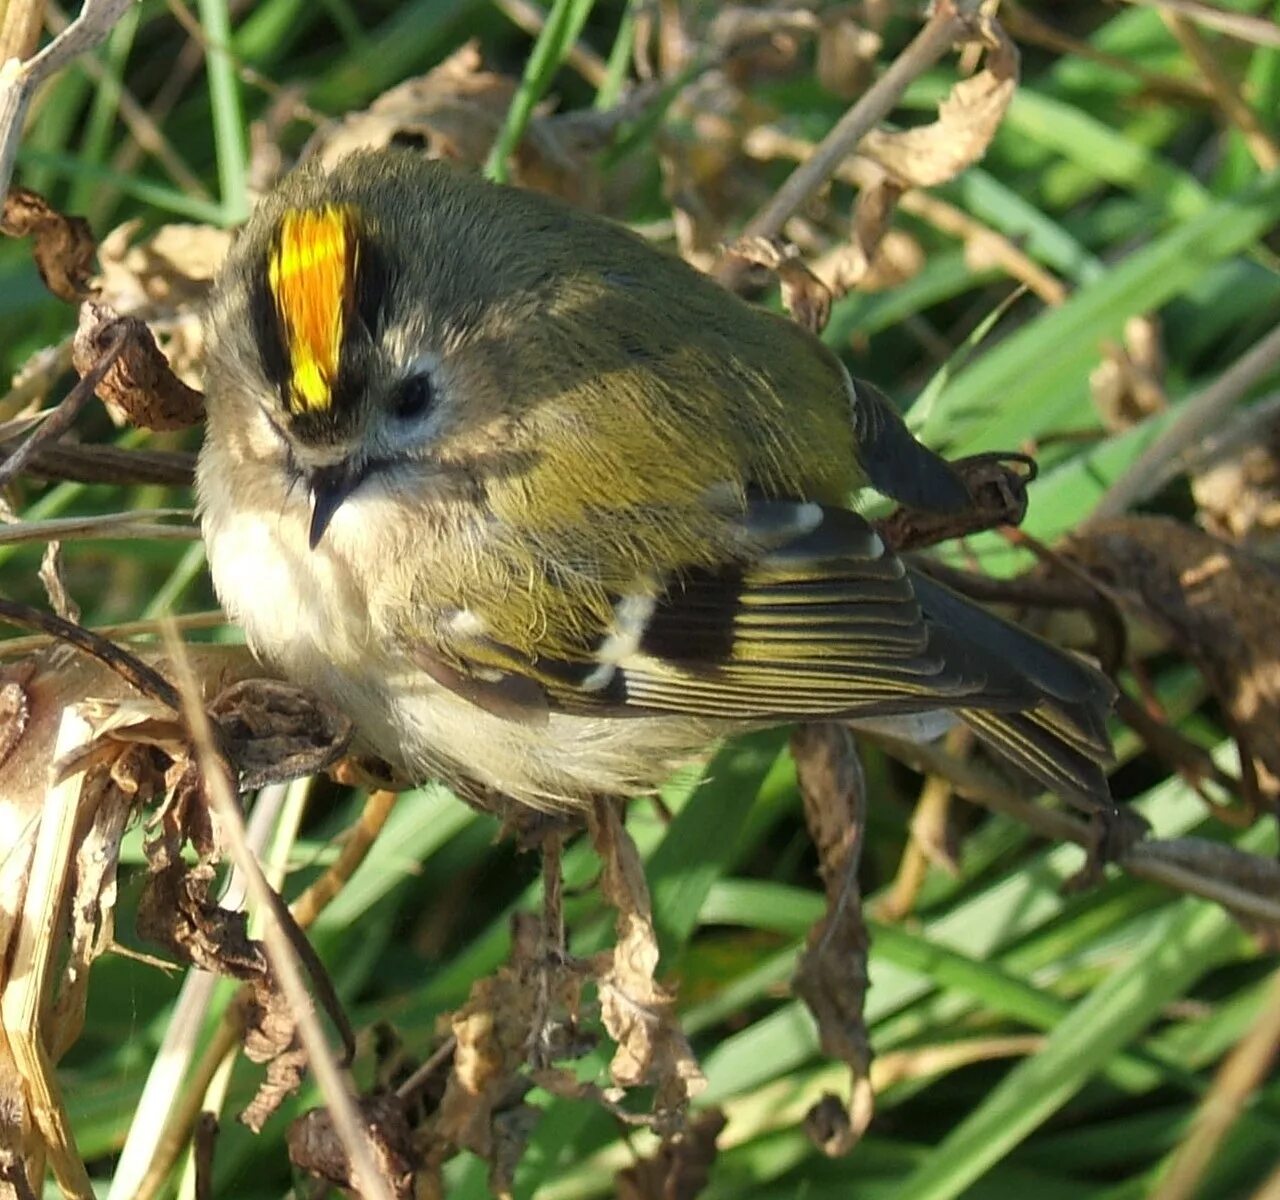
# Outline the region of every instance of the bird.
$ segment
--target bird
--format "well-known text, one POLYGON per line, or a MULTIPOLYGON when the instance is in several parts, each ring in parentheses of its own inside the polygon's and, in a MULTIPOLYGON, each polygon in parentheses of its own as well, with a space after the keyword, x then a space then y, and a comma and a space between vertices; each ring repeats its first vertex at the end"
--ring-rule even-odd
POLYGON ((1110 681, 1089 663, 980 607, 903 560, 856 509, 870 491, 923 511, 960 512, 973 502, 957 471, 913 436, 895 406, 804 327, 732 294, 685 262, 620 225, 531 190, 499 185, 407 149, 357 152, 328 169, 304 162, 258 204, 215 282, 205 313, 206 430, 196 472, 200 516, 215 593, 258 657, 347 713, 362 747, 409 781, 443 780, 469 801, 565 812, 603 795, 643 794, 727 734, 808 720, 964 721, 996 753, 1069 802, 1091 811, 1108 808, 1110 681))

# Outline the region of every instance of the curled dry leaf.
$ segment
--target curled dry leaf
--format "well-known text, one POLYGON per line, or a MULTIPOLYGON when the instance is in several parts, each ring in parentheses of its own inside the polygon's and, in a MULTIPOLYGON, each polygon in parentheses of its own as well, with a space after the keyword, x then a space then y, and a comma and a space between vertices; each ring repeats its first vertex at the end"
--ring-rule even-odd
POLYGON ((460 1147, 491 1160, 495 1145, 494 1119, 497 1112, 517 1105, 530 1086, 522 1075, 536 1004, 536 989, 530 976, 533 965, 514 963, 473 984, 467 1002, 448 1018, 457 1045, 453 1065, 432 1131, 437 1141, 460 1147))
POLYGON ((1240 542, 1248 550, 1272 562, 1280 561, 1280 415, 1273 414, 1250 431, 1249 440, 1235 453, 1223 457, 1194 476, 1192 486, 1201 522, 1210 533, 1233 542, 1240 542))
POLYGON ((531 1084, 525 1070, 535 1047, 542 1047, 547 1060, 571 1051, 572 1036, 565 1037, 563 1032, 577 1027, 583 975, 561 957, 547 955, 540 920, 522 913, 514 921, 511 960, 492 975, 474 983, 466 1003, 447 1018, 455 1043, 451 1068, 440 1103, 430 1127, 437 1164, 454 1147, 468 1149, 490 1162, 492 1183, 506 1182, 532 1127, 522 1101, 531 1084))
POLYGON ((78 303, 87 293, 96 247, 96 243, 89 225, 83 218, 66 216, 56 210, 40 195, 26 188, 12 187, 6 196, 0 223, 0 231, 12 237, 35 237, 33 256, 42 281, 55 296, 70 303, 78 303))
MULTIPOLYGON (((0 790, 0 855, 28 820, 39 812, 48 784, 58 724, 64 707, 93 696, 95 709, 89 716, 100 739, 120 728, 122 739, 163 745, 162 739, 172 733, 174 745, 179 740, 171 714, 155 706, 137 709, 138 698, 120 676, 98 661, 84 656, 45 652, 6 666, 0 679, 17 682, 22 686, 26 717, 18 740, 3 765, 4 785, 0 790), (123 727, 156 717, 168 717, 168 728, 144 727, 130 733, 123 727)), ((232 683, 261 671, 247 648, 192 645, 187 648, 194 668, 210 694, 215 694, 232 683)), ((168 662, 161 649, 151 646, 134 647, 137 658, 164 674, 168 662)))
POLYGON ((859 144, 858 153, 877 161, 899 184, 929 188, 949 181, 982 159, 1005 113, 1017 85, 1019 58, 1016 47, 995 19, 983 19, 980 24, 982 41, 986 49, 984 68, 975 75, 956 84, 940 104, 938 120, 922 127, 893 132, 878 129, 870 131, 859 144))
POLYGON ((1277 637, 1277 615, 1280 611, 1280 573, 1271 565, 1212 536, 1168 518, 1140 516, 1093 522, 1066 541, 1061 552, 1112 591, 1130 614, 1162 634, 1174 649, 1200 668, 1241 744, 1242 757, 1256 760, 1261 789, 1271 797, 1280 796, 1280 641, 1277 637))
POLYGON ((1137 316, 1126 321, 1122 347, 1112 344, 1105 346, 1103 361, 1091 372, 1089 381, 1094 405, 1108 430, 1120 431, 1167 407, 1168 401, 1163 387, 1164 363, 1159 320, 1150 316, 1137 316))
POLYGON ((516 80, 485 69, 478 43, 470 40, 426 74, 406 81, 380 95, 367 109, 354 112, 318 132, 307 145, 304 156, 317 156, 329 167, 356 150, 388 147, 392 145, 419 145, 428 157, 474 167, 482 166, 502 125, 516 88, 516 80))
POLYGON ((281 681, 257 678, 236 682, 218 694, 208 707, 234 749, 235 765, 240 773, 239 786, 246 791, 274 782, 281 782, 320 772, 339 760, 351 739, 353 728, 351 721, 337 709, 295 685, 281 681))
POLYGON ((778 277, 784 309, 798 323, 815 334, 820 333, 829 320, 832 300, 831 290, 810 270, 801 257, 797 248, 778 239, 759 237, 743 237, 725 247, 724 255, 751 265, 765 268, 778 277))
POLYGON ((793 990, 804 1002, 817 1022, 823 1052, 849 1064, 853 1081, 849 1104, 826 1096, 809 1112, 805 1126, 821 1149, 831 1156, 847 1153, 861 1137, 874 1114, 870 1084, 871 1049, 863 1017, 867 980, 866 964, 868 945, 857 875, 865 823, 866 784, 851 732, 836 723, 815 723, 798 727, 791 740, 809 833, 817 850, 828 905, 822 919, 811 929, 793 980, 793 990))
MULTIPOLYGON (((708 48, 722 66, 723 73, 735 86, 748 90, 758 83, 792 74, 805 62, 804 49, 821 28, 818 16, 803 5, 767 6, 725 4, 708 8, 715 13, 705 30, 694 29, 692 11, 686 19, 687 27, 678 34, 681 45, 677 53, 667 57, 665 74, 668 78, 688 66, 697 46, 708 48)), ((674 21, 668 16, 664 24, 673 27, 674 21)))
POLYGON ((100 274, 95 281, 96 301, 121 314, 146 320, 172 372, 193 389, 199 388, 204 345, 200 308, 234 237, 229 231, 205 225, 178 223, 166 225, 136 241, 139 222, 129 222, 108 233, 99 248, 100 274))
POLYGON ((918 549, 1001 526, 1018 526, 1025 516, 1028 500, 1027 487, 1036 475, 1036 465, 1030 457, 1009 453, 988 453, 957 460, 949 464, 963 479, 973 501, 971 507, 958 513, 939 514, 900 507, 874 524, 887 542, 898 551, 918 549))
POLYGON ((855 18, 847 5, 838 7, 822 13, 818 39, 816 69, 818 80, 822 87, 842 99, 851 100, 861 94, 872 80, 874 64, 883 44, 880 34, 855 18))
POLYGON ((622 823, 616 804, 601 800, 589 811, 589 827, 593 843, 603 865, 600 888, 606 900, 617 909, 615 949, 597 957, 595 965, 603 1023, 618 1047, 610 1064, 611 1079, 622 1088, 651 1083, 655 1088, 655 1118, 677 1124, 689 1100, 705 1087, 705 1080, 676 1018, 673 993, 654 978, 660 953, 652 920, 649 892, 638 850, 622 823))
POLYGON ((861 188, 855 207, 850 240, 822 258, 814 269, 838 297, 854 289, 871 291, 890 286, 916 273, 923 264, 923 254, 915 240, 904 234, 891 238, 889 226, 903 188, 889 178, 882 178, 875 184, 861 188))
MULTIPOLYGON (((294 1019, 268 970, 260 944, 247 939, 243 914, 221 909, 209 896, 214 871, 208 860, 219 846, 188 745, 185 724, 169 707, 149 697, 137 698, 119 676, 98 662, 51 653, 6 669, 4 681, 21 689, 10 697, 14 718, 5 726, 11 736, 0 808, 0 889, 21 886, 25 847, 49 776, 56 730, 64 707, 87 694, 104 697, 89 704, 86 712, 95 736, 71 761, 57 764, 59 772, 85 771, 81 805, 93 817, 78 848, 75 892, 71 904, 71 947, 54 1007, 50 1049, 58 1053, 73 1041, 82 1019, 89 962, 109 944, 119 841, 128 820, 141 805, 173 790, 174 796, 157 817, 159 835, 147 846, 153 873, 140 902, 139 928, 184 960, 252 984, 246 1022, 246 1051, 251 1060, 269 1063, 266 1081, 243 1119, 257 1128, 299 1084, 304 1063, 294 1019), (185 840, 196 846, 202 862, 189 869, 179 855, 185 840)), ((232 748, 262 779, 271 775, 270 757, 296 771, 302 762, 326 762, 344 742, 348 729, 327 711, 308 706, 293 688, 257 680, 258 687, 242 686, 243 677, 259 669, 244 648, 191 647, 188 655, 206 691, 218 693, 212 704, 232 748)), ((166 657, 155 648, 141 648, 138 656, 164 674, 166 657)))
POLYGON ((664 195, 672 206, 677 244, 682 257, 704 270, 714 265, 717 249, 738 212, 757 201, 759 185, 742 154, 743 142, 751 129, 772 119, 774 114, 749 92, 736 85, 724 71, 709 70, 682 90, 669 109, 671 119, 662 127, 657 140, 664 195))
POLYGON ((146 846, 151 873, 139 901, 137 921, 140 935, 165 947, 181 961, 250 985, 250 994, 244 1005, 244 1050, 250 1061, 268 1064, 267 1076, 240 1118, 251 1130, 258 1132, 283 1101, 300 1086, 306 1059, 297 1033, 297 1022, 270 969, 262 943, 248 937, 246 913, 222 908, 210 896, 216 871, 208 861, 189 866, 176 856, 170 839, 161 837, 146 846))
POLYGON ((161 758, 151 746, 119 744, 115 756, 86 773, 81 791, 80 810, 92 815, 76 851, 73 891, 70 903, 70 945, 49 1024, 50 1050, 57 1059, 78 1039, 86 1011, 90 965, 113 945, 116 880, 121 840, 128 824, 141 803, 156 795, 164 786, 161 758))
POLYGON ((717 1155, 717 1140, 727 1120, 719 1109, 710 1109, 691 1121, 683 1132, 665 1139, 652 1157, 642 1159, 617 1174, 615 1181, 617 1200, 696 1200, 706 1186, 717 1155))
POLYGON ((98 251, 100 271, 95 283, 99 300, 121 313, 149 318, 170 318, 179 310, 198 305, 205 298, 234 238, 230 231, 207 225, 179 223, 165 225, 139 240, 134 240, 142 224, 135 220, 117 227, 104 237, 98 251))
MULTIPOLYGON (((304 149, 304 157, 317 156, 327 167, 356 150, 394 145, 420 147, 426 156, 478 170, 485 162, 502 127, 519 81, 486 68, 477 42, 466 43, 428 73, 402 83, 382 94, 367 108, 319 130, 304 149)), ((618 108, 608 111, 577 111, 557 116, 541 106, 531 119, 513 157, 513 177, 523 186, 555 194, 587 207, 601 208, 601 189, 613 185, 592 168, 594 156, 609 145, 619 124, 634 119, 655 92, 640 88, 627 97, 618 108)), ((620 174, 625 177, 632 168, 625 166, 620 174)))
MULTIPOLYGON (((360 1099, 359 1106, 379 1174, 395 1200, 411 1200, 415 1196, 414 1185, 415 1164, 418 1156, 413 1144, 413 1133, 402 1104, 393 1094, 378 1093, 360 1099)), ((360 1180, 354 1179, 349 1158, 327 1110, 313 1109, 292 1122, 287 1135, 289 1159, 295 1166, 332 1186, 346 1190, 358 1190, 360 1180)))
POLYGON ((108 306, 88 300, 81 306, 80 323, 73 344, 73 362, 80 375, 86 375, 123 329, 126 335, 125 345, 96 391, 115 420, 154 430, 169 430, 186 428, 199 423, 203 417, 203 396, 176 376, 146 324, 137 317, 121 316, 108 306))

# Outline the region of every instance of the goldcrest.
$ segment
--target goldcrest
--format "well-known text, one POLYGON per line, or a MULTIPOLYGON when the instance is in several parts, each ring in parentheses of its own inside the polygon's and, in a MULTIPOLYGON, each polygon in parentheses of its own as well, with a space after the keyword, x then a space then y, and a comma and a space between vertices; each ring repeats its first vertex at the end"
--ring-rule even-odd
POLYGON ((910 569, 849 505, 867 486, 916 508, 954 512, 971 502, 953 469, 914 439, 894 409, 802 327, 744 302, 624 228, 543 195, 491 184, 403 150, 353 154, 330 171, 301 167, 258 207, 217 281, 208 316, 207 429, 197 479, 213 585, 257 655, 348 712, 365 747, 413 779, 441 778, 480 804, 502 797, 544 808, 578 804, 595 794, 647 790, 723 732, 815 718, 864 719, 953 712, 999 752, 1067 799, 1107 805, 1109 683, 1099 672, 910 569))

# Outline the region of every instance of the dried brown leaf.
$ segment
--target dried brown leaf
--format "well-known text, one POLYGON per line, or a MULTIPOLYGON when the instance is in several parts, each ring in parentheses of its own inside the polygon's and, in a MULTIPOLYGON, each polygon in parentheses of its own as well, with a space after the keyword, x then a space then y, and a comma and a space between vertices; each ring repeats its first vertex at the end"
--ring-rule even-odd
POLYGON ((850 240, 822 258, 814 269, 838 298, 853 290, 873 291, 903 280, 918 271, 923 264, 923 255, 917 243, 906 235, 890 239, 890 222, 903 189, 895 182, 883 177, 878 184, 861 188, 855 207, 850 240))
POLYGON ((266 1073, 254 1096, 239 1116, 239 1120, 254 1133, 259 1132, 284 1102, 300 1088, 307 1068, 307 1056, 300 1037, 297 1017, 270 975, 253 984, 253 990, 244 1005, 243 1047, 246 1058, 255 1063, 266 1064, 266 1073))
POLYGON ((617 1048, 609 1068, 613 1081, 622 1088, 648 1083, 655 1087, 655 1114, 678 1118, 689 1100, 705 1087, 705 1080, 676 1018, 673 993, 655 980, 659 951, 652 920, 649 893, 639 853, 621 821, 616 804, 600 800, 589 812, 589 826, 594 846, 602 862, 601 891, 607 901, 617 909, 616 944, 613 951, 599 957, 596 968, 603 1022, 617 1048))
POLYGON ((157 794, 164 782, 153 749, 138 745, 120 745, 116 757, 86 773, 80 799, 81 810, 92 815, 78 847, 70 901, 70 945, 47 1028, 50 1052, 57 1060, 79 1037, 85 1016, 91 964, 113 945, 116 880, 121 839, 139 801, 157 794))
POLYGON ((262 943, 248 937, 246 913, 222 908, 210 897, 215 870, 207 861, 190 867, 174 854, 170 838, 160 838, 147 845, 151 873, 139 901, 137 919, 139 934, 166 947, 177 958, 205 970, 239 980, 251 987, 244 1003, 244 1053, 253 1062, 269 1064, 265 1079, 239 1119, 257 1133, 282 1102, 300 1086, 306 1063, 297 1030, 297 1019, 274 979, 262 943))
POLYGON ((919 549, 1000 526, 1017 526, 1025 516, 1028 501, 1027 486, 1036 476, 1035 462, 1023 455, 990 453, 953 461, 950 465, 963 479, 972 499, 972 506, 958 513, 939 514, 900 507, 874 524, 886 541, 897 550, 919 549))
POLYGON ((306 147, 305 156, 317 155, 328 167, 358 149, 380 148, 395 144, 421 146, 426 156, 476 168, 483 164, 502 124, 516 88, 515 79, 485 69, 478 42, 469 41, 426 74, 401 83, 378 97, 367 109, 349 114, 334 125, 320 131, 306 147))
POLYGON ((31 707, 22 675, 29 677, 31 666, 27 663, 23 668, 13 667, 0 671, 0 769, 23 738, 31 718, 31 707))
POLYGON ((199 305, 205 298, 234 238, 232 232, 209 225, 177 223, 165 225, 140 240, 134 240, 142 222, 133 220, 106 234, 99 249, 100 274, 95 282, 99 300, 121 313, 149 318, 173 316, 177 311, 199 305))
POLYGON ((6 196, 0 223, 0 232, 13 237, 35 237, 33 256, 41 279, 56 297, 75 304, 87 294, 96 246, 91 229, 83 218, 65 216, 52 207, 42 196, 26 188, 12 187, 6 196))
POLYGON ((725 246, 724 255, 748 264, 765 268, 777 277, 780 285, 783 306, 792 319, 814 333, 820 333, 829 320, 832 300, 831 290, 806 265, 796 247, 781 240, 758 237, 743 237, 725 246))
POLYGON ((536 1004, 536 991, 525 969, 506 965, 493 975, 475 982, 466 1003, 449 1017, 450 1028, 457 1042, 453 1065, 434 1126, 435 1137, 489 1159, 494 1151, 494 1113, 519 1102, 530 1085, 522 1076, 536 1004))
POLYGON ((793 989, 811 1011, 817 1023, 823 1052, 850 1064, 853 1092, 849 1104, 826 1096, 810 1112, 806 1125, 818 1146, 831 1156, 847 1153, 861 1137, 873 1113, 870 1079, 871 1049, 863 1017, 867 980, 866 964, 868 944, 856 874, 865 822, 866 784, 851 732, 834 722, 804 725, 793 734, 792 745, 808 829, 816 848, 828 903, 823 918, 811 929, 793 980, 793 989))
MULTIPOLYGON (((574 1033, 581 1004, 582 975, 575 965, 547 952, 541 922, 525 913, 516 920, 511 960, 494 974, 474 983, 466 1003, 448 1018, 455 1043, 445 1091, 430 1126, 436 1162, 453 1147, 468 1149, 489 1161, 491 1188, 499 1195, 509 1191, 514 1171, 539 1113, 521 1102, 533 1081, 526 1067, 533 1058, 544 1061, 583 1052, 574 1033)), ((540 1071, 549 1081, 558 1074, 548 1066, 540 1071)))
MULTIPOLYGON (((352 114, 318 132, 304 151, 330 166, 357 149, 402 145, 419 146, 426 156, 478 170, 485 162, 503 124, 519 81, 486 68, 478 42, 468 42, 426 74, 403 82, 377 98, 367 109, 352 114)), ((523 186, 555 194, 584 207, 601 208, 602 188, 625 187, 631 167, 624 165, 619 181, 602 179, 592 160, 609 145, 619 124, 634 119, 657 92, 650 89, 634 89, 616 109, 552 114, 544 104, 534 113, 513 156, 513 178, 523 186)))
POLYGON ((957 83, 939 106, 939 119, 922 127, 893 132, 876 129, 869 132, 858 146, 859 153, 878 162, 894 179, 905 186, 930 187, 945 183, 982 159, 1003 117, 1017 85, 1019 58, 1017 49, 996 20, 981 21, 981 38, 986 50, 984 68, 973 76, 957 83))
POLYGON ((73 344, 73 363, 82 376, 88 373, 110 344, 123 332, 126 338, 124 347, 96 391, 115 420, 154 430, 170 430, 190 427, 203 420, 203 395, 180 380, 157 345, 147 325, 139 318, 119 315, 110 306, 87 300, 81 307, 80 322, 73 344))
POLYGON ((804 6, 764 6, 726 4, 712 7, 715 16, 704 31, 681 31, 680 40, 683 44, 677 54, 668 56, 667 77, 686 66, 693 55, 695 41, 713 48, 725 76, 734 86, 747 90, 762 82, 790 75, 804 63, 803 49, 820 30, 819 17, 804 6))
POLYGON ((1115 593, 1129 612, 1164 635, 1172 646, 1200 669, 1243 745, 1261 766, 1259 783, 1269 795, 1280 795, 1280 647, 1276 635, 1276 614, 1280 612, 1280 571, 1250 553, 1169 518, 1142 516, 1109 519, 1092 523, 1067 540, 1062 553, 1115 593))
POLYGON ((1115 431, 1124 430, 1169 406, 1163 385, 1164 361, 1159 323, 1156 317, 1140 316, 1130 318, 1125 327, 1122 345, 1109 344, 1104 347, 1104 359, 1090 374, 1090 386, 1094 405, 1108 430, 1115 431))
POLYGON ((183 383, 197 391, 201 385, 204 338, 201 307, 208 294, 214 278, 229 249, 233 236, 230 231, 204 225, 178 223, 166 225, 136 241, 139 222, 129 222, 108 233, 99 249, 100 273, 95 281, 96 301, 117 313, 146 320, 170 369, 183 383))
POLYGON ((1234 454, 1214 463, 1193 477, 1192 486, 1201 522, 1210 533, 1228 540, 1242 543, 1246 549, 1272 562, 1280 561, 1280 417, 1273 416, 1251 431, 1249 441, 1234 454))
MULTIPOLYGON (((411 1200, 414 1196, 414 1175, 419 1155, 413 1144, 413 1132, 402 1103, 392 1094, 379 1093, 360 1098, 360 1110, 379 1173, 396 1200, 411 1200)), ((359 1180, 353 1179, 351 1163, 327 1109, 312 1109, 291 1123, 287 1136, 290 1161, 298 1168, 335 1187, 347 1190, 358 1190, 359 1180)))
POLYGON ((875 61, 884 41, 880 35, 855 18, 846 5, 821 13, 821 25, 818 39, 816 73, 821 87, 843 99, 850 100, 861 94, 872 79, 875 61))
POLYGON ((704 270, 715 264, 718 248, 744 207, 758 202, 759 183, 743 154, 743 142, 751 130, 775 115, 749 91, 737 86, 723 71, 709 71, 684 88, 671 106, 671 119, 663 128, 657 143, 665 197, 671 205, 678 248, 684 258, 704 270))
POLYGON ((726 1119, 721 1109, 710 1109, 691 1121, 687 1129, 664 1140, 654 1154, 619 1172, 615 1178, 617 1200, 695 1200, 707 1185, 717 1154, 717 1138, 725 1127, 726 1119))
POLYGON ((235 683, 217 695, 207 708, 227 737, 239 775, 242 791, 319 772, 336 763, 349 744, 353 730, 351 720, 331 705, 295 685, 271 679, 251 679, 235 683))

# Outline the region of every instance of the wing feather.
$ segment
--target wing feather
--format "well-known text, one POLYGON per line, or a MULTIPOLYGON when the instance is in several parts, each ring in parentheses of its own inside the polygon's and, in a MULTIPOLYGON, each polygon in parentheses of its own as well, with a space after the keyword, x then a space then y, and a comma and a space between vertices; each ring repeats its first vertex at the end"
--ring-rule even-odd
MULTIPOLYGON (((613 625, 585 639, 579 656, 528 657, 484 638, 475 655, 490 695, 527 702, 529 681, 535 681, 550 711, 623 717, 676 714, 741 722, 890 716, 951 709, 1006 755, 1061 793, 1098 802, 1108 795, 1100 765, 1110 754, 1104 722, 1112 694, 1109 682, 1086 664, 996 617, 903 564, 862 517, 846 510, 770 500, 743 517, 742 544, 760 546, 760 530, 776 531, 781 540, 715 568, 686 569, 663 581, 638 580, 636 593, 618 597, 613 625), (520 687, 499 686, 504 673, 520 679, 520 687)), ((466 660, 466 647, 453 646, 454 657, 466 660)))

